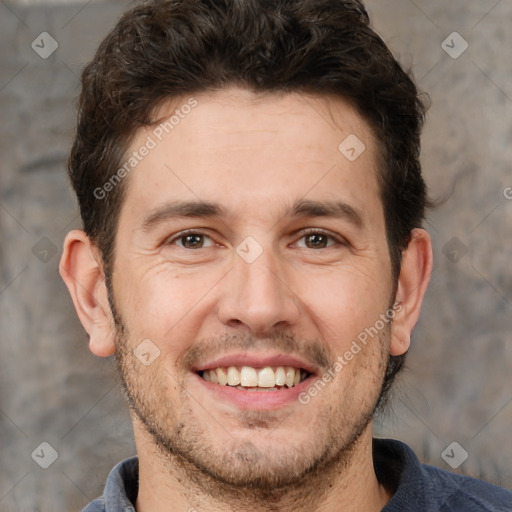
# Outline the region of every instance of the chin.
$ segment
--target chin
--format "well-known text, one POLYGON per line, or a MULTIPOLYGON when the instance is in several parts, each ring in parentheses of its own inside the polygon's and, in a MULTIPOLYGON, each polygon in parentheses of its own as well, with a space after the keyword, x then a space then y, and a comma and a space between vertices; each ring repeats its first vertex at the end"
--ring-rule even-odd
POLYGON ((224 446, 223 455, 203 457, 190 462, 204 474, 214 480, 236 488, 250 488, 255 490, 268 491, 291 486, 298 484, 321 460, 327 458, 325 453, 305 453, 302 446, 276 447, 276 443, 266 443, 271 446, 263 447, 252 441, 237 442, 233 441, 230 446, 224 446))

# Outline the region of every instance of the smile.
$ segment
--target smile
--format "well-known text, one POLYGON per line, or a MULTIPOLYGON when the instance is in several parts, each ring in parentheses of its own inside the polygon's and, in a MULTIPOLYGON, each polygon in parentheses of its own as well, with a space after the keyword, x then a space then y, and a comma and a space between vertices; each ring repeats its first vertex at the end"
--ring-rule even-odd
POLYGON ((199 374, 204 380, 223 386, 227 386, 246 391, 278 391, 283 388, 291 388, 297 386, 311 375, 304 369, 287 366, 268 367, 258 368, 247 366, 238 367, 234 366, 228 367, 220 367, 201 371, 199 374))

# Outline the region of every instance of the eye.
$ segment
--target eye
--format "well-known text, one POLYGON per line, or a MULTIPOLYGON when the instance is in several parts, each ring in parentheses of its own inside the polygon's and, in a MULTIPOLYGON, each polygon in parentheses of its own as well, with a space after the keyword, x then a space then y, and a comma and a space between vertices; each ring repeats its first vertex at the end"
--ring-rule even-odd
POLYGON ((187 249, 199 249, 209 247, 211 247, 215 245, 212 239, 208 236, 204 234, 197 232, 189 231, 191 232, 184 232, 180 233, 171 239, 167 243, 170 245, 177 245, 182 248, 187 249))
POLYGON ((300 240, 304 240, 306 245, 302 246, 309 249, 322 249, 327 248, 331 246, 339 244, 343 245, 343 242, 342 242, 333 236, 326 233, 320 230, 311 230, 302 235, 300 240))

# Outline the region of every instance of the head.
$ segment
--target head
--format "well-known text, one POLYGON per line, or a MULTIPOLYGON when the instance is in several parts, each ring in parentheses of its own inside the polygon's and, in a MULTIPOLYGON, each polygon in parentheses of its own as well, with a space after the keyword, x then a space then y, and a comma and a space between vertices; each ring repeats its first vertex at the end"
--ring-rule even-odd
POLYGON ((145 2, 124 15, 83 71, 77 130, 68 163, 69 174, 79 202, 84 229, 68 236, 61 268, 82 321, 91 338, 91 350, 98 355, 116 354, 135 420, 165 452, 218 479, 240 485, 286 485, 350 449, 367 427, 403 363, 431 269, 430 240, 420 226, 428 203, 419 158, 424 109, 415 86, 374 31, 361 1, 291 0, 268 3, 262 0, 190 0, 145 2), (219 395, 204 378, 205 370, 230 365, 260 367, 266 359, 274 369, 280 360, 303 369, 302 393, 328 373, 336 375, 307 405, 296 400, 252 402, 219 395), (308 425, 294 426, 303 416, 312 419, 308 425))

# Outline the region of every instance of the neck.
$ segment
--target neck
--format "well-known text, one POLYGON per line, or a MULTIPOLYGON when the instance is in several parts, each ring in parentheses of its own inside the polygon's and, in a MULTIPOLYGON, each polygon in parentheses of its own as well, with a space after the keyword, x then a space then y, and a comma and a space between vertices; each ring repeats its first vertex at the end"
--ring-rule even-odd
POLYGON ((307 475, 295 485, 264 493, 255 489, 235 488, 221 482, 215 481, 195 468, 185 467, 186 461, 171 460, 160 452, 153 443, 150 436, 140 425, 134 424, 134 430, 139 460, 139 490, 136 506, 137 512, 163 512, 169 510, 169 504, 175 510, 198 512, 205 510, 213 512, 231 510, 235 512, 249 510, 260 512, 280 511, 285 512, 291 511, 298 512, 306 511, 330 512, 339 511, 341 504, 344 512, 379 512, 392 496, 377 480, 373 466, 372 445, 372 429, 370 424, 356 442, 348 455, 334 461, 322 469, 307 475))

